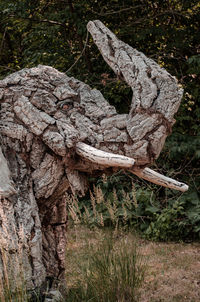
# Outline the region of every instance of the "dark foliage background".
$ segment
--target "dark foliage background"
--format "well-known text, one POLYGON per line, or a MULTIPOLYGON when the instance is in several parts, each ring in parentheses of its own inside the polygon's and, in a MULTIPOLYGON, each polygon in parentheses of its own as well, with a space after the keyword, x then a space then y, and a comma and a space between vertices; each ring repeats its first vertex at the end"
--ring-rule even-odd
MULTIPOLYGON (((200 230, 200 170, 199 166, 200 160, 200 67, 200 3, 196 0, 125 0, 98 1, 94 0, 79 0, 75 1, 67 0, 0 0, 0 78, 25 67, 30 67, 40 64, 50 65, 89 84, 93 87, 101 90, 104 95, 117 109, 119 113, 127 112, 131 98, 131 91, 125 84, 118 81, 113 73, 104 62, 90 36, 86 39, 87 34, 86 25, 89 20, 99 19, 109 27, 120 39, 141 51, 156 61, 173 75, 177 77, 185 92, 181 106, 176 117, 177 121, 161 155, 156 164, 156 168, 166 174, 189 184, 190 188, 188 192, 182 195, 176 192, 169 190, 148 185, 148 189, 155 195, 154 200, 160 204, 159 209, 151 218, 146 219, 146 227, 140 225, 150 238, 161 239, 174 239, 173 235, 182 222, 184 226, 175 238, 180 239, 197 238, 200 230), (181 209, 177 215, 173 216, 171 212, 175 202, 181 203, 181 209), (168 221, 165 227, 159 227, 159 220, 164 216, 168 221), (166 227, 171 224, 172 228, 170 235, 166 227), (166 231, 166 236, 161 235, 166 231), (71 66, 78 60, 77 64, 71 66)), ((145 190, 144 184, 134 178, 134 182, 141 187, 145 190)), ((129 177, 124 175, 127 183, 129 177)), ((142 216, 147 215, 144 209, 142 216)), ((122 180, 115 178, 117 183, 122 180)))

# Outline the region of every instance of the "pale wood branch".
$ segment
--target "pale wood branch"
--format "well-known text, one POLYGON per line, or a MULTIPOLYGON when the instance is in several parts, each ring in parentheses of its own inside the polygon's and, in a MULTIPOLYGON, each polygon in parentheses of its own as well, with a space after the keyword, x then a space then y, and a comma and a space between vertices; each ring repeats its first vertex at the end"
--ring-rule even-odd
POLYGON ((137 176, 155 184, 163 186, 169 188, 177 190, 183 192, 187 191, 189 187, 185 183, 179 182, 171 178, 165 176, 149 168, 143 168, 145 169, 137 170, 131 169, 130 171, 137 176))
POLYGON ((76 153, 87 160, 95 163, 98 164, 111 167, 116 167, 129 168, 133 166, 134 166, 135 160, 131 158, 125 156, 99 150, 93 147, 81 142, 80 142, 76 144, 76 153))

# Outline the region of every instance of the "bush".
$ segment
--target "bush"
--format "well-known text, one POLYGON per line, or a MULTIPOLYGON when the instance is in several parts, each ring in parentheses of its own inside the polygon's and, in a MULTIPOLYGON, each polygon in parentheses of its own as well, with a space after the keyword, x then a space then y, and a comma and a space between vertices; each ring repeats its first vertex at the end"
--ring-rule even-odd
POLYGON ((127 175, 122 174, 118 174, 108 178, 104 177, 98 180, 97 184, 86 198, 79 200, 75 197, 68 197, 68 205, 70 216, 75 223, 83 223, 91 227, 101 227, 110 226, 114 228, 121 226, 128 228, 133 227, 139 231, 142 235, 148 239, 162 241, 185 241, 198 239, 200 232, 200 201, 197 193, 189 191, 183 194, 175 193, 168 189, 160 188, 156 191, 154 186, 145 187, 139 183, 134 184, 127 180, 127 175))

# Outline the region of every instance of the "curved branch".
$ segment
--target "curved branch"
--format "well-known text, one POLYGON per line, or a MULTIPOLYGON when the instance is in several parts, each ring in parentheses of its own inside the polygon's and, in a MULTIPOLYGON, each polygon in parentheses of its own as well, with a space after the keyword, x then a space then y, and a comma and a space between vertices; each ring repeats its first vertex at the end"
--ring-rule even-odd
POLYGON ((18 19, 27 20, 34 22, 41 23, 47 23, 51 25, 54 25, 65 26, 65 24, 57 21, 45 19, 37 19, 37 18, 35 19, 31 17, 26 17, 18 16, 14 14, 12 14, 8 15, 12 18, 16 18, 15 17, 18 19))
POLYGON ((168 73, 165 69, 161 68, 158 64, 127 44, 121 41, 99 20, 97 20, 88 22, 87 29, 91 34, 95 43, 100 51, 105 61, 113 70, 118 77, 126 82, 133 90, 133 96, 131 113, 135 114, 145 110, 145 111, 149 116, 150 112, 161 114, 172 126, 174 122, 173 115, 177 112, 182 98, 183 90, 177 85, 177 80, 168 73))
POLYGON ((115 14, 119 14, 123 12, 132 10, 142 7, 142 5, 136 5, 138 6, 134 6, 123 8, 119 10, 116 11, 112 10, 114 11, 109 11, 104 13, 102 12, 98 12, 91 9, 88 9, 91 11, 95 14, 101 16, 111 15, 115 14))

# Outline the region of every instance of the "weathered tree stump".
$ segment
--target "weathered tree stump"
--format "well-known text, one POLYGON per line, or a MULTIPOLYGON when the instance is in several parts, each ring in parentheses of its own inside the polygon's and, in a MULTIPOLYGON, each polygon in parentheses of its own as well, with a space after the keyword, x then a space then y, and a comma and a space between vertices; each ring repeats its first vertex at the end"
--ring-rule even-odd
POLYGON ((9 267, 16 269, 10 271, 11 279, 16 275, 16 271, 21 265, 16 263, 20 252, 21 262, 24 272, 25 281, 28 289, 45 289, 48 282, 50 289, 65 287, 65 254, 67 217, 65 192, 70 191, 75 194, 84 195, 87 189, 87 179, 89 174, 110 173, 117 168, 129 170, 141 177, 158 184, 183 191, 188 190, 186 185, 166 177, 146 167, 159 156, 161 150, 174 122, 174 115, 179 108, 183 90, 178 87, 176 79, 154 62, 141 53, 121 41, 99 21, 95 21, 88 24, 88 29, 92 35, 105 60, 119 77, 127 82, 133 89, 133 98, 129 114, 117 114, 115 108, 108 103, 99 91, 48 66, 40 66, 29 69, 25 69, 10 75, 0 82, 0 143, 1 147, 0 156, 0 243, 1 247, 0 260, 0 267, 1 277, 5 276, 2 253, 9 255, 9 267))

